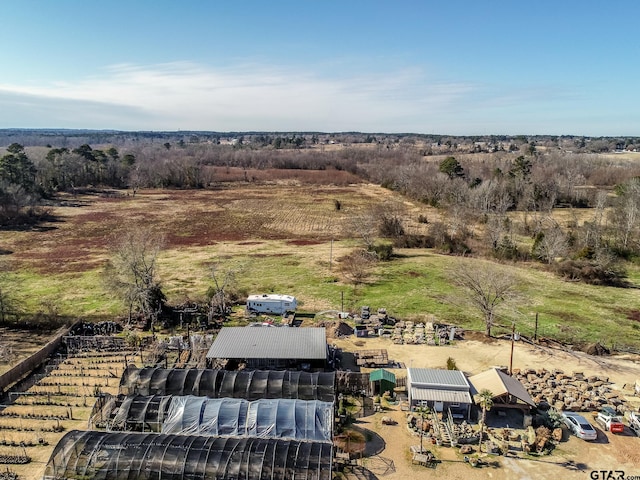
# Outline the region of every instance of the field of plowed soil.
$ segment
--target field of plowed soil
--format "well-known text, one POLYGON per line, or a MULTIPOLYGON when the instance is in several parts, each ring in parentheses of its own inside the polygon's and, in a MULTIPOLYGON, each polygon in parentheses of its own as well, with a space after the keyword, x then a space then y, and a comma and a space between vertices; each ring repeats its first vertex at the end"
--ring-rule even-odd
MULTIPOLYGON (((275 185, 242 184, 216 190, 142 190, 133 195, 128 192, 113 192, 90 195, 61 196, 51 211, 56 220, 31 230, 3 232, 0 248, 13 253, 7 256, 17 268, 25 268, 41 273, 83 272, 93 269, 104 261, 107 250, 123 229, 133 227, 146 228, 164 234, 167 249, 210 246, 223 242, 278 240, 290 240, 327 241, 331 239, 351 238, 360 234, 354 230, 353 218, 387 202, 402 207, 409 223, 427 208, 419 209, 412 205, 399 204, 389 191, 373 185, 357 184, 345 186, 275 185), (340 202, 340 209, 336 209, 336 201, 340 202)), ((414 229, 420 229, 419 224, 414 220, 414 229)))

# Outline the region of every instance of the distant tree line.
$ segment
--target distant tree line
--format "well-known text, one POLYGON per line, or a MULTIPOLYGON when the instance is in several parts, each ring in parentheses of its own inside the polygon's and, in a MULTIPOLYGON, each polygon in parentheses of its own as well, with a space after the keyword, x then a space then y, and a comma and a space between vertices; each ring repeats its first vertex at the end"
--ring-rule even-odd
POLYGON ((190 144, 233 144, 238 148, 263 148, 302 149, 327 144, 375 144, 392 147, 413 148, 422 155, 476 153, 520 150, 520 146, 534 144, 544 148, 553 148, 569 153, 601 153, 640 149, 640 137, 589 137, 570 135, 555 136, 551 135, 516 136, 502 135, 460 136, 404 133, 320 132, 228 132, 194 131, 162 132, 146 131, 73 130, 55 129, 0 129, 0 146, 15 143, 27 146, 57 147, 73 149, 83 145, 109 145, 125 150, 142 145, 164 145, 182 146, 190 144))

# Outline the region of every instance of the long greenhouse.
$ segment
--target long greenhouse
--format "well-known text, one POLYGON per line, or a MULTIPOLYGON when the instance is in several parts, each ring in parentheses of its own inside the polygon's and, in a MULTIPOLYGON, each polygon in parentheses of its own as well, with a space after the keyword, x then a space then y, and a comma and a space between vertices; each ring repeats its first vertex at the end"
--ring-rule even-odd
POLYGON ((335 402, 335 372, 274 371, 250 370, 233 371, 210 369, 169 369, 150 367, 140 369, 129 365, 121 377, 120 393, 124 395, 184 395, 203 396, 213 398, 240 398, 252 401, 264 398, 278 398, 308 400, 319 400, 325 402, 335 402))
POLYGON ((112 433, 74 430, 66 434, 56 446, 46 467, 43 480, 60 480, 84 478, 107 480, 141 479, 148 480, 192 480, 209 478, 219 480, 289 480, 293 479, 310 480, 330 480, 332 475, 332 445, 328 443, 256 438, 208 437, 196 435, 179 435, 132 433, 112 433))
POLYGON ((215 436, 263 437, 328 442, 332 442, 333 404, 328 402, 296 400, 292 399, 263 399, 250 402, 244 399, 228 398, 217 399, 204 397, 186 396, 123 396, 109 398, 100 411, 94 413, 104 419, 100 424, 111 431, 159 432, 170 434, 189 434, 215 436))

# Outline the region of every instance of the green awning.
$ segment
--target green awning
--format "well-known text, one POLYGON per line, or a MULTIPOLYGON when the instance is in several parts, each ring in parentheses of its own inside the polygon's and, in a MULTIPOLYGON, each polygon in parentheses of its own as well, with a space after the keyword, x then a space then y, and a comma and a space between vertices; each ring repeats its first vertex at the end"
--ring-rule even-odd
POLYGON ((370 382, 383 380, 395 384, 396 378, 394 374, 384 369, 378 369, 370 373, 370 382))

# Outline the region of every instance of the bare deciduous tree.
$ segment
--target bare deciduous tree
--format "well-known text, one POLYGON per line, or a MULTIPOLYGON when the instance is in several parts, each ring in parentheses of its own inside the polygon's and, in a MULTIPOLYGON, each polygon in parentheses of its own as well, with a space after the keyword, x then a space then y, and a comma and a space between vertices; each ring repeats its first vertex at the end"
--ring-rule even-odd
POLYGON ((488 244, 490 245, 491 249, 495 250, 498 248, 499 244, 505 233, 505 223, 506 216, 492 215, 488 217, 487 222, 485 226, 484 234, 488 244))
POLYGON ((568 243, 567 236, 559 225, 555 224, 549 228, 544 230, 539 233, 533 248, 533 253, 534 255, 550 264, 557 258, 565 255, 568 250, 568 243))
POLYGON ((163 245, 163 238, 138 225, 120 233, 118 238, 113 244, 111 257, 105 269, 107 285, 121 297, 129 307, 129 321, 134 309, 138 310, 146 319, 155 320, 164 303, 165 299, 157 273, 157 257, 163 245))
POLYGON ((593 198, 594 210, 593 220, 590 222, 585 222, 583 232, 583 246, 592 248, 596 251, 602 247, 604 240, 603 236, 604 236, 606 224, 605 210, 607 203, 608 192, 604 190, 598 190, 593 198))
POLYGON ((374 245, 376 237, 378 224, 375 213, 371 210, 360 215, 355 216, 351 218, 350 228, 354 229, 347 233, 352 236, 354 233, 362 239, 365 249, 370 250, 374 245))
POLYGON ((617 233, 619 243, 622 248, 627 249, 633 247, 632 243, 640 227, 640 181, 632 180, 622 187, 617 203, 613 211, 613 219, 612 223, 617 233))
POLYGON ((490 337, 497 310, 508 301, 513 298, 517 281, 515 277, 505 269, 487 265, 478 265, 473 267, 469 266, 464 266, 458 269, 452 276, 454 283, 461 287, 465 299, 482 314, 485 324, 485 334, 490 337))
POLYGON ((369 276, 372 268, 376 261, 375 254, 363 249, 357 249, 350 254, 340 259, 341 270, 344 276, 354 285, 358 285, 364 283, 369 276))
POLYGON ((216 258, 212 265, 210 270, 213 283, 208 292, 209 302, 209 321, 211 321, 215 313, 226 315, 230 299, 229 296, 229 290, 232 286, 238 273, 244 268, 241 266, 235 268, 224 264, 220 258, 216 258))

